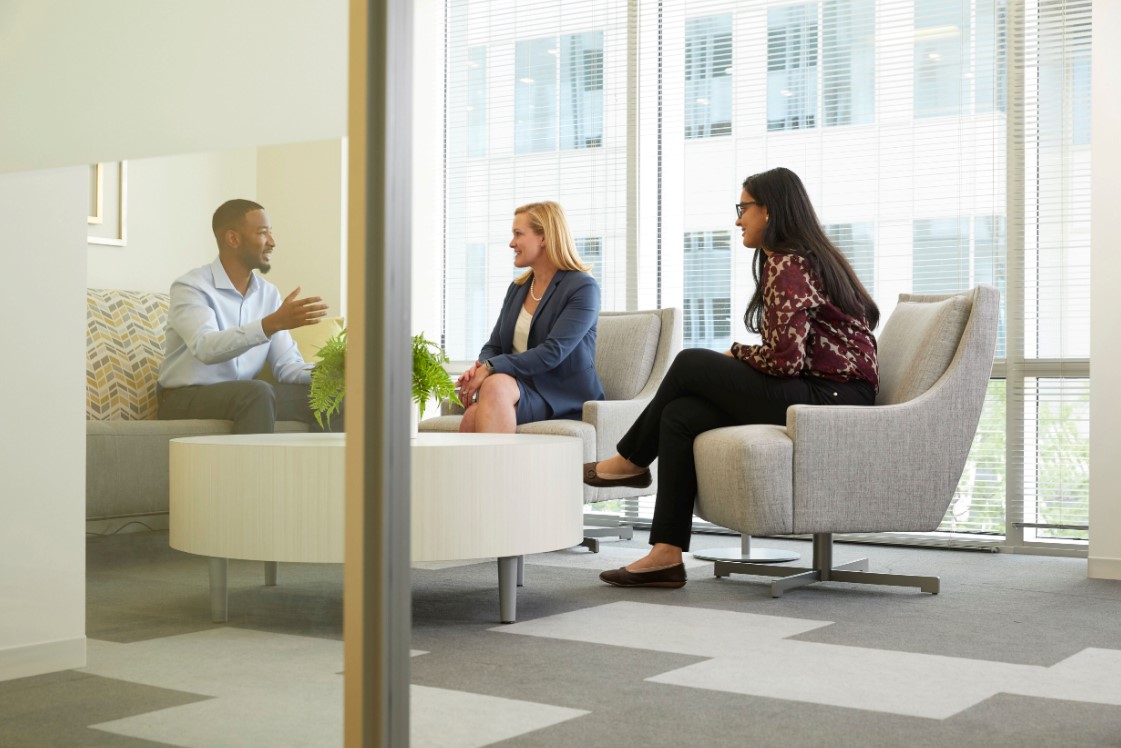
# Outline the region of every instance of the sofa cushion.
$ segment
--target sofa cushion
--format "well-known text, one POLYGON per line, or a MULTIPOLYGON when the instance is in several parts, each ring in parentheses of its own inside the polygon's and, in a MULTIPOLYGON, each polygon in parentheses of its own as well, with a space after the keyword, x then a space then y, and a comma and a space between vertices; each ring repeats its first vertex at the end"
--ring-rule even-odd
POLYGON ((622 400, 633 399, 642 389, 649 379, 656 355, 661 327, 661 317, 656 313, 603 313, 598 320, 595 363, 596 370, 604 389, 607 400, 622 400))
POLYGON ((879 406, 907 402, 928 391, 946 371, 958 348, 971 308, 971 298, 965 295, 941 296, 902 295, 878 340, 878 355, 880 387, 876 402, 879 406))
POLYGON ((164 352, 164 328, 168 305, 168 294, 95 289, 87 289, 87 420, 142 420, 155 419, 157 415, 156 381, 164 352))

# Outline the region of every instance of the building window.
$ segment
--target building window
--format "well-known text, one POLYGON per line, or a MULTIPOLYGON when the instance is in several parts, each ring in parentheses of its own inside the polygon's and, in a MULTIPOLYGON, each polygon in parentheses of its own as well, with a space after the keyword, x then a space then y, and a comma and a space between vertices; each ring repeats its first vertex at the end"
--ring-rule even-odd
POLYGON ((515 46, 515 151, 520 154, 567 149, 597 148, 603 146, 603 32, 588 32, 561 36, 518 41, 515 46))
POLYGON ((767 110, 768 130, 792 130, 816 127, 818 60, 818 4, 810 3, 772 8, 768 9, 767 90, 767 110))
POLYGON ((602 237, 580 237, 574 239, 577 252, 587 265, 591 265, 590 272, 602 289, 603 281, 602 237))
POLYGON ((727 231, 686 232, 684 239, 684 347, 699 347, 727 350, 731 343, 731 234, 727 231))
POLYGON ((731 134, 732 104, 732 19, 730 15, 687 19, 685 34, 685 135, 687 139, 704 138, 731 134))
POLYGON ((872 0, 828 0, 823 3, 808 3, 768 9, 768 57, 767 109, 768 131, 814 128, 823 122, 826 127, 868 123, 874 121, 874 48, 875 10, 872 0))
POLYGON ((828 127, 870 123, 874 121, 875 61, 874 39, 875 31, 875 9, 872 0, 833 0, 823 3, 822 10, 822 105, 824 125, 828 127))
POLYGON ((914 117, 960 116, 1006 110, 1006 25, 1007 13, 1004 0, 916 0, 914 15, 914 117))

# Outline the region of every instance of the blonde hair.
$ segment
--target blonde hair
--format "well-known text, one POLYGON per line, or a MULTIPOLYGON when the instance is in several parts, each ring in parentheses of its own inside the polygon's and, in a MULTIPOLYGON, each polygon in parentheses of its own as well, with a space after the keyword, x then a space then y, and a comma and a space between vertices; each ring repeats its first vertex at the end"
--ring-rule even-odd
MULTIPOLYGON (((514 211, 515 215, 526 214, 534 232, 544 237, 547 258, 560 270, 590 271, 591 266, 584 262, 578 253, 562 207, 558 203, 551 201, 544 201, 526 204, 519 207, 514 211)), ((513 281, 519 285, 524 284, 533 274, 532 268, 513 281)))

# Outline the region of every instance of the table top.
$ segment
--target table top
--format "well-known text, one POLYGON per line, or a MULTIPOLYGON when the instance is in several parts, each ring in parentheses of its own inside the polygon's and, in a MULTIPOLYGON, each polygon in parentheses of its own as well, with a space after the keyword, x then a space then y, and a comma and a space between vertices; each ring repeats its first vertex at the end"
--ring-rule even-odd
MULTIPOLYGON (((215 435, 174 438, 171 442, 192 445, 219 445, 265 447, 271 446, 328 447, 345 445, 345 433, 288 433, 267 434, 215 435)), ((412 447, 484 447, 554 443, 560 440, 571 440, 577 437, 557 435, 432 432, 422 432, 409 441, 412 447)))

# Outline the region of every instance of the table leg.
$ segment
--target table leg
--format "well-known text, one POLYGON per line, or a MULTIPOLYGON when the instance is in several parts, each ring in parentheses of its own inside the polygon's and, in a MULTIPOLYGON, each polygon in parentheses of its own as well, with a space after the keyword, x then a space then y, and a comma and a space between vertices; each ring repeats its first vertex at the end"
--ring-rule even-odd
POLYGON ((516 619, 517 574, 519 560, 523 557, 517 556, 498 558, 499 593, 500 603, 500 619, 502 623, 514 623, 516 619))
POLYGON ((278 562, 272 561, 265 561, 264 564, 265 582, 265 586, 276 586, 278 579, 278 562))
POLYGON ((517 556, 517 587, 521 587, 524 586, 524 556, 517 556))
POLYGON ((212 557, 209 560, 209 573, 211 612, 212 622, 223 623, 228 621, 228 559, 212 557))

